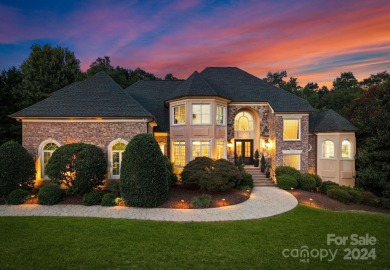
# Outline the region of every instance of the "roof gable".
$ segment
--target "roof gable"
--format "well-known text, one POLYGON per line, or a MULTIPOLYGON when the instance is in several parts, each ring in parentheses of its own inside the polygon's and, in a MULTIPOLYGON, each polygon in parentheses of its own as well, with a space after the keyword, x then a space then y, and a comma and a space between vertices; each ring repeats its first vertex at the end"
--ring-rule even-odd
POLYGON ((186 80, 176 89, 177 93, 177 97, 176 95, 175 98, 183 97, 198 96, 217 96, 217 94, 215 90, 208 84, 196 70, 190 77, 186 80))
POLYGON ((129 117, 133 118, 140 117, 148 117, 153 116, 133 98, 129 95, 108 75, 104 72, 101 72, 86 80, 74 83, 55 92, 49 97, 33 105, 11 115, 9 117, 99 117, 129 117))
POLYGON ((309 120, 310 126, 310 132, 314 133, 319 132, 345 131, 351 131, 355 132, 355 131, 359 130, 346 119, 333 110, 325 110, 327 111, 316 112, 311 115, 309 120))

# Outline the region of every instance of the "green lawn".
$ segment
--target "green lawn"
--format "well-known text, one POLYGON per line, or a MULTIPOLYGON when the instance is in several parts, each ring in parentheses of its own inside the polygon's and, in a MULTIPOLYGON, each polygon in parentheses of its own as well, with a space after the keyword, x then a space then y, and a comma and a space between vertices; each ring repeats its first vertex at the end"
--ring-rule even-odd
MULTIPOLYGON (((375 214, 345 212, 341 213, 298 206, 293 210, 279 216, 259 220, 209 223, 179 223, 90 218, 50 217, 0 217, 0 269, 178 269, 293 269, 297 268, 324 269, 382 269, 390 267, 390 216, 375 214), (354 233, 363 236, 367 233, 377 238, 377 243, 374 247, 377 256, 375 260, 343 260, 344 251, 349 245, 338 247, 334 245, 326 246, 326 236, 331 233, 341 236, 349 236, 354 233), (319 258, 311 258, 309 263, 300 262, 298 258, 285 258, 282 254, 284 249, 299 248, 306 245, 310 249, 339 249, 334 262, 325 261, 320 262, 319 258)), ((368 246, 360 246, 361 249, 368 246)))

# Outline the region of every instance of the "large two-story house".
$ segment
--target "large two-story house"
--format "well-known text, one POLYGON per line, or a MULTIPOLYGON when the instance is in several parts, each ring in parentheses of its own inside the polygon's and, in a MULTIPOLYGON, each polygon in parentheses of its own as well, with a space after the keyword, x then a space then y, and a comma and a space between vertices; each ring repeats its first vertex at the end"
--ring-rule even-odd
POLYGON ((329 180, 345 185, 354 185, 355 170, 356 128, 344 118, 332 110, 315 112, 308 102, 288 92, 269 84, 237 67, 210 67, 199 73, 195 71, 189 78, 183 81, 140 81, 124 90, 102 71, 90 79, 74 83, 54 93, 48 98, 10 116, 22 122, 23 130, 23 146, 36 157, 37 179, 46 178, 45 167, 53 152, 60 146, 68 143, 79 142, 94 144, 102 148, 107 153, 108 165, 108 179, 119 179, 122 156, 126 146, 133 136, 140 133, 153 133, 163 153, 170 157, 178 173, 190 161, 199 156, 205 156, 216 159, 225 158, 231 161, 240 156, 246 164, 252 164, 256 149, 270 160, 272 167, 287 165, 294 167, 303 172, 317 173, 325 180, 329 180))

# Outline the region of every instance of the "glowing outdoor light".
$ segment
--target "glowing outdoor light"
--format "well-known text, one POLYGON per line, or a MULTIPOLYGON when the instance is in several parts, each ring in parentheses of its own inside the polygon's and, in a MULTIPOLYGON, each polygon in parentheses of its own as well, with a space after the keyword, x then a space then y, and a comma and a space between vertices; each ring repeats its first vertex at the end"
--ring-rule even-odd
POLYGON ((313 200, 312 198, 309 198, 310 206, 313 200))
POLYGON ((225 200, 226 202, 225 198, 222 199, 223 205, 224 207, 225 205, 225 200))
POLYGON ((182 208, 184 208, 184 204, 185 200, 183 200, 182 198, 181 203, 182 208))

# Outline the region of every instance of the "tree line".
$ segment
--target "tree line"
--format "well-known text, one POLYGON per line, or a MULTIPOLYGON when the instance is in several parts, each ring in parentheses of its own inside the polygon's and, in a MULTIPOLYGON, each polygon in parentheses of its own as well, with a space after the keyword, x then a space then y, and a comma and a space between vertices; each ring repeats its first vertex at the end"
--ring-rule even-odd
MULTIPOLYGON (((358 173, 357 184, 370 190, 380 196, 390 197, 390 74, 386 71, 371 75, 359 82, 352 72, 343 72, 334 80, 331 88, 324 86, 320 87, 316 82, 309 82, 303 87, 299 85, 297 78, 287 76, 287 71, 283 70, 276 72, 269 72, 263 80, 307 100, 316 110, 332 109, 348 119, 359 129, 357 133, 357 153, 356 157, 358 173)), ((82 72, 80 68, 80 62, 71 50, 58 46, 54 47, 47 45, 33 45, 27 59, 18 67, 13 67, 3 70, 0 75, 0 144, 10 140, 15 140, 21 142, 21 124, 7 116, 13 113, 27 107, 49 96, 55 91, 75 82, 91 77, 101 71, 108 73, 118 84, 125 88, 140 80, 162 80, 156 76, 138 67, 134 70, 118 66, 112 67, 109 56, 99 57, 92 63, 86 72, 82 72)), ((170 80, 180 80, 169 73, 163 79, 170 80)))

